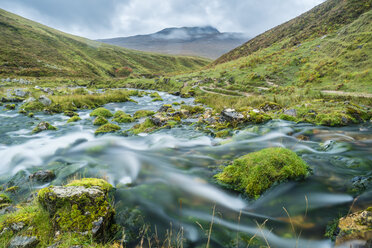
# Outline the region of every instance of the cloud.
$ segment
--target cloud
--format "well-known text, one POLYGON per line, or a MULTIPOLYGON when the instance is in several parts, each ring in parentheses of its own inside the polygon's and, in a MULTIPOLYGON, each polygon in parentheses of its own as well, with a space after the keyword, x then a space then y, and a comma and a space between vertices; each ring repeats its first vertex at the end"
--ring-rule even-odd
POLYGON ((250 36, 254 36, 270 28, 280 24, 310 9, 325 0, 249 0, 243 1, 237 0, 120 0, 6 0, 1 0, 0 7, 25 17, 66 32, 94 39, 152 33, 168 27, 195 26, 202 26, 211 25, 225 32, 244 32, 250 36))

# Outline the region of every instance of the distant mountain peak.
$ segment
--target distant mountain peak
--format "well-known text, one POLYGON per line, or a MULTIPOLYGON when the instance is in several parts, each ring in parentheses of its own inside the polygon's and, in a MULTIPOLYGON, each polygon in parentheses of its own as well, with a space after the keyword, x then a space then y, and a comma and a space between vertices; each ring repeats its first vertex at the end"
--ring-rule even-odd
POLYGON ((192 27, 176 27, 166 28, 154 34, 169 34, 176 31, 182 31, 187 33, 191 35, 200 34, 218 34, 220 33, 218 29, 212 26, 196 26, 192 27))

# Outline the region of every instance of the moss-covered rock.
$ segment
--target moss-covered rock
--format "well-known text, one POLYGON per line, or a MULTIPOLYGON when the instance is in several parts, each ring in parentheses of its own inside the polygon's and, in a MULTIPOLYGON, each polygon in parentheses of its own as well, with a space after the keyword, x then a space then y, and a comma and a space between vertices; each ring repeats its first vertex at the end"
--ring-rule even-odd
POLYGON ((338 234, 336 238, 336 246, 348 244, 345 246, 349 247, 353 247, 349 242, 357 240, 366 242, 363 247, 371 247, 368 245, 372 245, 372 207, 366 208, 366 210, 350 214, 345 217, 341 218, 338 222, 338 234))
POLYGON ((216 138, 225 138, 231 135, 230 132, 230 130, 226 129, 227 130, 222 130, 217 132, 216 134, 216 138))
POLYGON ((4 203, 6 205, 12 202, 11 201, 11 200, 8 195, 4 194, 5 193, 0 193, 0 209, 1 209, 3 205, 4 207, 4 203))
POLYGON ((131 128, 130 131, 131 131, 135 134, 144 133, 148 133, 153 131, 157 128, 158 128, 156 124, 149 118, 147 118, 144 122, 136 125, 131 128))
POLYGON ((101 126, 104 125, 108 123, 108 121, 105 117, 101 116, 99 116, 95 118, 93 122, 93 125, 97 126, 101 126))
POLYGON ((136 112, 135 112, 133 116, 136 119, 142 118, 154 115, 155 113, 154 111, 146 110, 140 110, 136 112))
POLYGON ((15 104, 6 104, 5 107, 6 109, 13 110, 17 107, 16 106, 15 104))
POLYGON ((82 119, 77 115, 76 115, 72 117, 67 121, 67 123, 76 122, 82 119))
POLYGON ((107 123, 107 124, 100 126, 95 132, 96 135, 101 134, 108 133, 112 133, 117 131, 121 129, 120 126, 110 123, 107 123))
POLYGON ((205 112, 205 108, 201 106, 198 105, 194 106, 187 105, 183 105, 182 104, 181 109, 187 110, 190 114, 194 115, 195 114, 201 114, 205 112))
POLYGON ((99 108, 98 108, 94 110, 90 113, 90 116, 96 117, 99 116, 107 118, 111 118, 113 115, 108 109, 101 107, 99 108))
POLYGON ((83 179, 81 180, 75 181, 65 186, 50 186, 39 191, 38 200, 42 207, 48 212, 54 227, 61 232, 71 232, 82 233, 87 232, 91 234, 94 238, 105 239, 109 238, 110 229, 113 223, 114 210, 112 206, 109 194, 113 187, 102 179, 83 179))
POLYGON ((285 181, 290 180, 302 179, 309 173, 309 166, 294 152, 288 149, 282 148, 267 148, 257 152, 251 153, 234 160, 233 164, 225 167, 223 171, 215 176, 218 181, 227 185, 236 190, 244 193, 253 198, 257 198, 265 191, 275 184, 285 181))
POLYGON ((11 193, 15 193, 19 190, 19 186, 11 186, 13 187, 9 187, 4 191, 7 192, 11 193))
POLYGON ((67 110, 65 112, 64 110, 64 115, 68 116, 69 117, 77 116, 78 114, 76 112, 67 110))
POLYGON ((130 123, 134 121, 134 118, 122 111, 117 111, 114 115, 113 121, 119 123, 130 123))
POLYGON ((51 123, 45 122, 40 122, 32 131, 33 135, 35 133, 37 133, 48 130, 56 130, 58 129, 50 124, 51 123))

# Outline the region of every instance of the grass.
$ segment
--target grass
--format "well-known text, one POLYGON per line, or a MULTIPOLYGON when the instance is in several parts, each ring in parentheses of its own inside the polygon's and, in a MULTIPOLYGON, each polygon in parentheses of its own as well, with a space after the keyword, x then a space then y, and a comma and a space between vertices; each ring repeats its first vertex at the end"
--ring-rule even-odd
POLYGON ((0 30, 1 34, 0 41, 0 75, 7 76, 21 76, 38 77, 59 76, 77 78, 90 78, 95 77, 99 78, 116 77, 116 71, 120 68, 127 67, 133 70, 133 74, 159 74, 180 71, 188 71, 202 67, 209 63, 209 60, 195 57, 173 56, 141 52, 110 45, 67 34, 34 22, 0 9, 0 30))

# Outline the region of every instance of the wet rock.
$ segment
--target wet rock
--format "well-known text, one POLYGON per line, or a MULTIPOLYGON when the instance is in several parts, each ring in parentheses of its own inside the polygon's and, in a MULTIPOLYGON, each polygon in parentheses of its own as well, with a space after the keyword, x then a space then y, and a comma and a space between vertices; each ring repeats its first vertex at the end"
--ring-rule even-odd
POLYGON ((38 171, 30 175, 29 178, 31 180, 41 182, 48 182, 52 181, 55 177, 55 175, 53 171, 49 170, 40 170, 42 171, 38 171))
POLYGON ((161 106, 158 111, 159 112, 167 112, 169 108, 170 110, 172 108, 172 106, 168 104, 164 104, 166 105, 161 106))
POLYGON ((49 98, 44 95, 42 95, 39 97, 39 101, 45 106, 49 106, 53 103, 52 102, 49 98))
POLYGON ((239 122, 244 120, 244 115, 238 112, 234 109, 227 108, 229 109, 225 109, 221 112, 221 116, 224 121, 231 122, 239 122))
POLYGON ((165 125, 165 123, 166 123, 168 119, 165 117, 159 114, 157 114, 148 118, 152 121, 152 123, 155 125, 160 127, 161 126, 165 125))
POLYGON ((331 150, 336 142, 333 140, 327 140, 327 141, 322 144, 321 143, 321 147, 324 151, 328 151, 331 150))
POLYGON ((45 122, 41 122, 33 129, 32 133, 37 133, 48 130, 56 130, 58 129, 50 124, 51 123, 45 122))
POLYGON ((170 93, 175 96, 180 96, 181 94, 182 93, 178 91, 176 92, 170 93))
POLYGON ((9 248, 33 248, 37 246, 39 242, 37 238, 33 236, 32 237, 24 236, 15 236, 11 241, 8 247, 9 248))
POLYGON ((352 187, 353 191, 360 192, 364 191, 365 190, 371 186, 372 182, 372 176, 365 177, 363 176, 359 176, 352 178, 351 183, 352 181, 352 187))
POLYGON ((369 208, 366 210, 355 213, 349 215, 340 219, 338 224, 339 232, 336 238, 336 246, 341 245, 346 245, 346 247, 371 247, 368 245, 372 244, 372 208, 369 208))
POLYGON ((285 110, 283 113, 283 114, 294 117, 297 117, 297 113, 296 109, 288 109, 290 110, 285 110))

